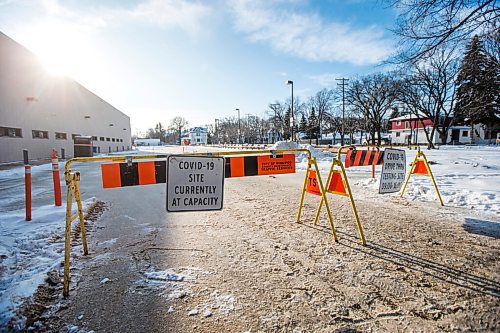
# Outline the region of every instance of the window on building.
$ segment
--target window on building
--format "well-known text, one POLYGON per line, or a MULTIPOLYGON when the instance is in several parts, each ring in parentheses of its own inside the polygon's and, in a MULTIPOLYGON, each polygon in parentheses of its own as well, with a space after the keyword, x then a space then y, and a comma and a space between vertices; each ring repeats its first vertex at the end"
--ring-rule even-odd
POLYGON ((19 128, 0 127, 0 138, 1 136, 14 137, 22 137, 22 130, 19 128))
POLYGON ((100 137, 100 141, 105 141, 105 138, 104 137, 100 137))
POLYGON ((410 126, 409 121, 405 121, 405 128, 409 128, 410 126))
POLYGON ((65 133, 59 132, 55 132, 55 138, 59 140, 66 140, 67 138, 67 134, 65 133))
POLYGON ((466 130, 462 132, 462 137, 468 137, 469 135, 469 131, 466 130))
POLYGON ((75 137, 81 136, 81 134, 72 134, 72 139, 75 140, 75 137))
POLYGON ((35 138, 44 139, 48 139, 48 131, 36 130, 32 130, 32 137, 35 138))
POLYGON ((123 139, 120 139, 120 142, 123 142, 123 139))
POLYGON ((106 141, 109 142, 110 140, 109 136, 108 138, 107 136, 106 141))
POLYGON ((396 123, 396 125, 399 125, 397 126, 401 125, 401 120, 397 120, 396 123))
POLYGON ((200 132, 196 132, 196 136, 201 136, 200 132))
POLYGON ((115 142, 115 138, 112 138, 112 142, 115 142))
POLYGON ((396 137, 400 137, 401 132, 400 134, 400 132, 396 132, 396 137))
POLYGON ((97 136, 92 136, 92 140, 95 141, 97 141, 97 136))

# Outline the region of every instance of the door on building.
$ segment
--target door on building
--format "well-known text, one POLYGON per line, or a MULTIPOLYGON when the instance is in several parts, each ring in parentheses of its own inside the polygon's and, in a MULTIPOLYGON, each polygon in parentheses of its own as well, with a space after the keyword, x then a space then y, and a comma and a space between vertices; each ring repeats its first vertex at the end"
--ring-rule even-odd
POLYGON ((451 134, 451 143, 454 145, 459 143, 460 135, 460 130, 458 129, 452 129, 451 134))

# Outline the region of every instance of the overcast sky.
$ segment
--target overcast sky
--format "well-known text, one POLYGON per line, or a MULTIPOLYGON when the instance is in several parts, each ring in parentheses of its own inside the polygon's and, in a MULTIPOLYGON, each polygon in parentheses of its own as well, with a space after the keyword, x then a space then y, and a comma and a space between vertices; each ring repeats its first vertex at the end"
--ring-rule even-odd
POLYGON ((294 80, 294 95, 304 100, 324 87, 336 88, 335 78, 367 74, 383 70, 378 64, 390 55, 395 45, 394 37, 389 30, 394 24, 396 12, 376 0, 330 0, 318 1, 296 0, 228 0, 198 1, 176 0, 144 0, 140 1, 82 0, 0 0, 0 30, 38 55, 49 70, 56 75, 69 75, 131 117, 133 133, 152 127, 159 121, 167 125, 174 116, 181 116, 187 119, 190 126, 202 126, 214 122, 214 118, 237 117, 236 107, 240 109, 242 118, 248 114, 263 117, 268 104, 277 100, 283 101, 290 96, 291 88, 284 83, 288 80, 294 80))

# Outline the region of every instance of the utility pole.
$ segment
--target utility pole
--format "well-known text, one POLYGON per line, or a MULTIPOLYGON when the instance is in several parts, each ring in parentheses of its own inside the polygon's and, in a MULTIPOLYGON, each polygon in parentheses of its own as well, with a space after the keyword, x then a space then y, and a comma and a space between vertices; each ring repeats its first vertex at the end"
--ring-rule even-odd
POLYGON ((336 84, 339 86, 342 86, 342 117, 341 136, 341 146, 345 145, 344 144, 344 132, 345 112, 345 87, 346 83, 344 83, 350 79, 342 78, 336 78, 336 80, 343 82, 341 83, 336 84))

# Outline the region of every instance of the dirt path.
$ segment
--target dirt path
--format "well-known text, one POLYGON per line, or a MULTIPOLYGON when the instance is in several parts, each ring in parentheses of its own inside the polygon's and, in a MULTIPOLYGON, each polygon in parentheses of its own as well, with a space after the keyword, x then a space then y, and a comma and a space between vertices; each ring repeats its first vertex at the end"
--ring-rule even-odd
MULTIPOLYGON (((158 218, 142 219, 140 213, 116 215, 116 210, 125 210, 130 203, 111 203, 108 211, 97 221, 91 239, 91 257, 78 257, 73 279, 78 282, 68 301, 54 300, 49 317, 40 329, 66 331, 69 325, 74 331, 121 332, 313 332, 400 331, 498 331, 500 326, 500 243, 498 229, 484 229, 481 220, 463 219, 467 211, 438 206, 437 202, 412 203, 395 196, 386 196, 384 201, 374 201, 373 197, 355 198, 368 242, 367 246, 360 246, 350 206, 346 198, 329 195, 340 242, 334 244, 324 213, 318 226, 311 225, 319 199, 307 194, 302 224, 295 223, 302 178, 295 175, 273 177, 248 177, 226 181, 224 210, 216 212, 165 214, 163 196, 152 198, 147 191, 131 200, 141 208, 163 210, 158 218)), ((363 192, 354 185, 353 191, 363 192)))

